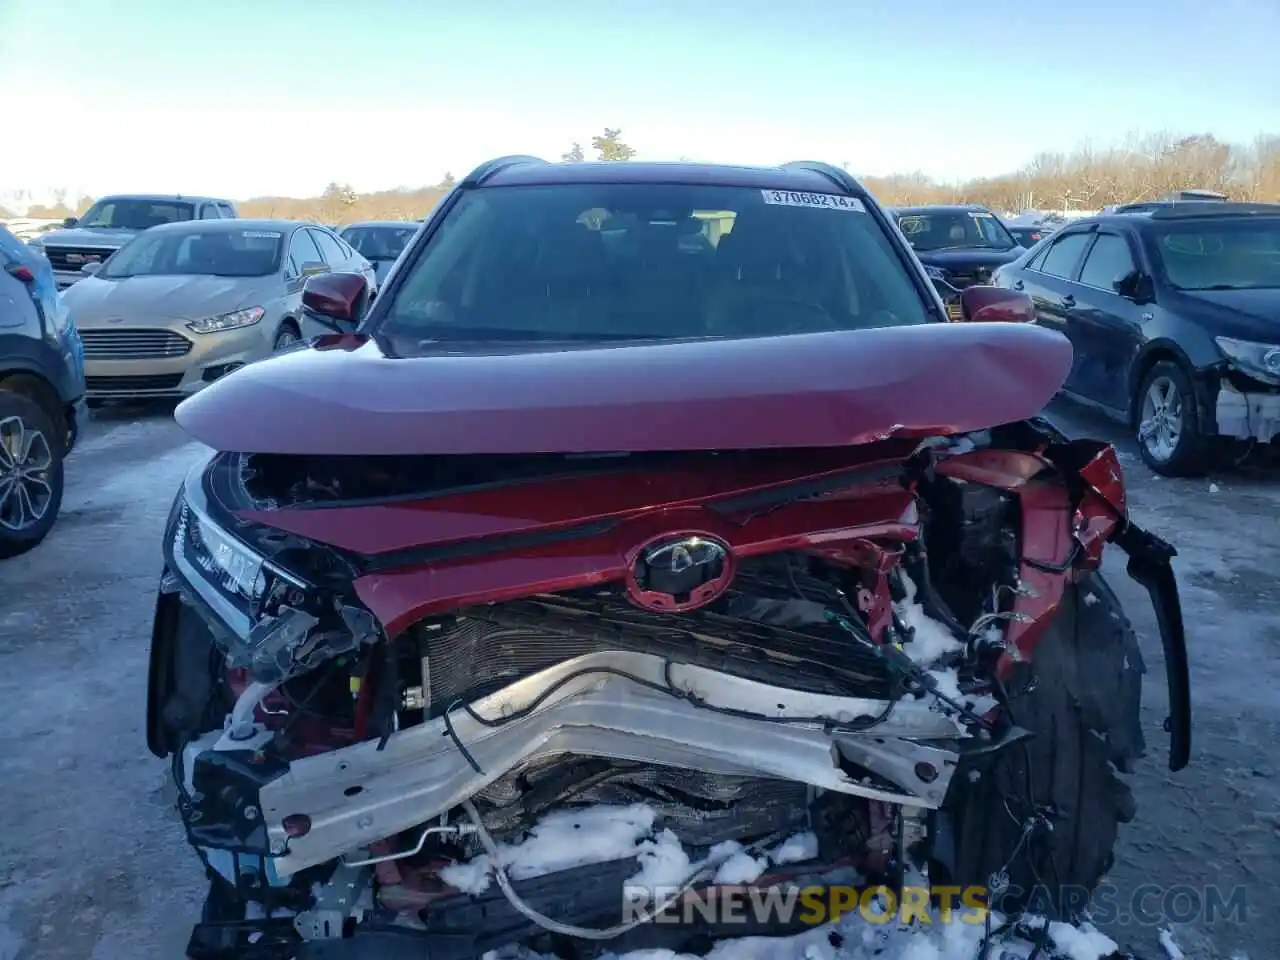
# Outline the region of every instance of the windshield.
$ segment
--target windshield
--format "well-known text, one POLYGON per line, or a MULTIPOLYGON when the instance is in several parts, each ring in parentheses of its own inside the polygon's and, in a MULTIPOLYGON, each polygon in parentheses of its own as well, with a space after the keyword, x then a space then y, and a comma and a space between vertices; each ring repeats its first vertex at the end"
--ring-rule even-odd
POLYGON ((500 187, 466 191, 448 212, 433 239, 409 269, 380 322, 380 332, 427 339, 506 340, 616 340, 767 336, 932 322, 930 307, 877 222, 856 199, 735 187, 642 184, 567 184, 529 187, 500 187))
POLYGON ((193 204, 163 200, 149 200, 133 198, 108 198, 95 203, 78 222, 77 226, 84 227, 141 230, 171 222, 192 220, 194 216, 193 204))
POLYGON ((348 228, 341 233, 342 238, 353 248, 368 260, 396 260, 417 231, 418 224, 400 226, 357 226, 348 228))
POLYGON ((1184 290, 1260 289, 1280 287, 1280 216, 1234 220, 1198 221, 1162 224, 1157 229, 1155 241, 1156 252, 1168 284, 1184 290))
POLYGON ((1017 246, 1016 241, 992 213, 981 211, 933 211, 925 213, 911 213, 899 217, 899 226, 911 246, 918 252, 973 248, 1007 250, 1017 246))
POLYGON ((139 276, 201 275, 229 277, 259 277, 276 273, 280 266, 284 233, 272 230, 184 229, 143 234, 128 243, 107 260, 97 277, 109 279, 121 279, 139 276))

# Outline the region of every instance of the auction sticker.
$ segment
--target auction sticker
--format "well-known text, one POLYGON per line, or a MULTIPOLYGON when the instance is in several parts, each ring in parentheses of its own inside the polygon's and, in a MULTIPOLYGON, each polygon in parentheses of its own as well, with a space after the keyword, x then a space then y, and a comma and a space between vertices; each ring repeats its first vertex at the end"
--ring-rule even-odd
POLYGON ((764 202, 771 205, 783 205, 827 209, 865 213, 866 209, 861 200, 851 197, 836 195, 765 189, 762 193, 764 202))

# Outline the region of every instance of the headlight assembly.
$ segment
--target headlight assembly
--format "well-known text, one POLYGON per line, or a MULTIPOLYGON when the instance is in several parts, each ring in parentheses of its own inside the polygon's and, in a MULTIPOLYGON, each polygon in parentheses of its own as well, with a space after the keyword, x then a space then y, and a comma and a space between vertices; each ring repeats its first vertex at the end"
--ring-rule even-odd
POLYGON ((242 309, 222 315, 191 321, 186 326, 196 334, 208 334, 246 327, 258 323, 262 318, 265 312, 263 308, 257 306, 242 309))
POLYGON ((1238 340, 1225 337, 1215 337, 1215 341, 1226 357, 1248 375, 1271 384, 1280 384, 1280 345, 1238 340))

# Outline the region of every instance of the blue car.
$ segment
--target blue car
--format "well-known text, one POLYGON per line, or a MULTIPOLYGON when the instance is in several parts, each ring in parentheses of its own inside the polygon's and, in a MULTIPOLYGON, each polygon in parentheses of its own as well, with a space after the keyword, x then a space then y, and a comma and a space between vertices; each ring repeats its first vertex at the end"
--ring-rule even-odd
POLYGON ((73 447, 87 416, 85 403, 84 348, 74 324, 57 291, 53 270, 48 260, 29 248, 0 224, 0 559, 21 555, 38 545, 55 525, 63 494, 64 459, 73 447))

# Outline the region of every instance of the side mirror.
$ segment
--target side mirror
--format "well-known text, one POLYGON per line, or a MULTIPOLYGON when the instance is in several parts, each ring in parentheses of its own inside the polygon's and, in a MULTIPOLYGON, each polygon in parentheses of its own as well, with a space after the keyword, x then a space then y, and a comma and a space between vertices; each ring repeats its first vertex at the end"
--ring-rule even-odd
POLYGON ((103 261, 91 261, 82 265, 80 272, 88 276, 92 276, 99 272, 103 265, 103 261))
POLYGON ((359 323, 367 304, 368 286, 363 276, 358 274, 326 273, 307 280, 302 293, 302 303, 305 311, 318 322, 340 333, 349 332, 349 327, 359 323))
POLYGON ((1030 296, 1022 292, 986 285, 968 286, 960 292, 960 309, 962 322, 1033 322, 1035 318, 1034 304, 1030 296))
POLYGON ((329 272, 329 268, 327 264, 313 261, 303 263, 300 268, 300 275, 305 278, 321 275, 329 272))
POLYGON ((1115 281, 1113 285, 1116 291, 1120 296, 1140 304, 1154 301, 1154 288, 1150 277, 1137 270, 1133 270, 1115 281))
POLYGON ((79 222, 77 217, 66 217, 62 222, 62 226, 65 228, 71 228, 76 226, 79 222))

